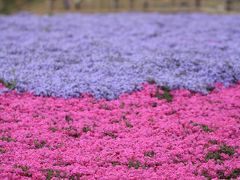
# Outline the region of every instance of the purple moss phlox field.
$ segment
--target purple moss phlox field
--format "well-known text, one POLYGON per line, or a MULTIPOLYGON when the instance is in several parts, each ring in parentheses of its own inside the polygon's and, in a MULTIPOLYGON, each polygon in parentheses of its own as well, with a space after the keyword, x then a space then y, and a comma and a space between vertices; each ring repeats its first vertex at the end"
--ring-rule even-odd
POLYGON ((206 93, 208 88, 216 82, 221 82, 228 85, 240 79, 240 15, 177 14, 173 15, 130 13, 118 14, 69 14, 49 16, 39 16, 27 14, 20 14, 9 16, 0 16, 0 78, 7 82, 15 82, 17 91, 27 91, 39 95, 69 97, 74 97, 86 92, 93 94, 98 98, 114 99, 124 92, 131 92, 140 88, 140 84, 150 79, 155 81, 159 84, 174 88, 185 88, 206 93))

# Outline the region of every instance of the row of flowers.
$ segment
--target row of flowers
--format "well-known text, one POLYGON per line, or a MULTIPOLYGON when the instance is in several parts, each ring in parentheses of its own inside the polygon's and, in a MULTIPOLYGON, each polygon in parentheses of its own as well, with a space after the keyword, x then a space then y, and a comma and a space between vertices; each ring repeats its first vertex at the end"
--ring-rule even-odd
POLYGON ((94 179, 98 178, 113 179, 193 179, 217 178, 221 179, 240 178, 240 172, 240 83, 228 88, 218 85, 209 95, 204 95, 185 90, 177 90, 171 91, 167 88, 154 85, 144 84, 143 90, 127 94, 122 94, 118 99, 110 101, 106 100, 98 100, 86 94, 81 98, 72 98, 66 99, 60 98, 35 96, 28 93, 20 93, 13 91, 0 95, 0 179, 8 178, 13 179, 50 179, 54 178, 83 179, 94 179))
POLYGON ((0 16, 0 77, 4 82, 8 83, 19 91, 27 91, 39 95, 67 97, 75 97, 87 92, 94 94, 98 98, 114 99, 124 92, 131 92, 140 88, 139 84, 148 81, 155 81, 160 85, 168 86, 173 89, 180 88, 185 88, 206 93, 215 82, 221 82, 227 85, 234 83, 240 79, 240 40, 240 26, 239 15, 223 15, 187 14, 165 15, 158 14, 123 13, 119 14, 90 15, 71 14, 48 16, 39 16, 27 14, 21 14, 9 16, 0 16))

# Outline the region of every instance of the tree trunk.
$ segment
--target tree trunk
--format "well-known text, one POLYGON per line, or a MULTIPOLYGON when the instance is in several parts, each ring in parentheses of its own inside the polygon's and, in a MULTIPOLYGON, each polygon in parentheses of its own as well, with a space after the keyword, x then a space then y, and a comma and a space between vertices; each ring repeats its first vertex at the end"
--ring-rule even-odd
POLYGON ((148 1, 149 0, 144 0, 143 5, 143 9, 146 10, 147 10, 149 6, 148 1))
POLYGON ((55 0, 48 0, 48 13, 49 15, 53 14, 54 8, 55 0))
POLYGON ((129 4, 130 10, 133 10, 134 8, 134 0, 129 0, 129 4))
POLYGON ((195 0, 195 5, 196 9, 200 9, 201 7, 201 0, 195 0))
POLYGON ((70 8, 70 4, 69 0, 63 0, 64 9, 67 10, 71 9, 70 8))
POLYGON ((113 9, 119 9, 119 0, 113 0, 113 9))
POLYGON ((231 11, 232 4, 232 0, 226 0, 226 11, 231 11))

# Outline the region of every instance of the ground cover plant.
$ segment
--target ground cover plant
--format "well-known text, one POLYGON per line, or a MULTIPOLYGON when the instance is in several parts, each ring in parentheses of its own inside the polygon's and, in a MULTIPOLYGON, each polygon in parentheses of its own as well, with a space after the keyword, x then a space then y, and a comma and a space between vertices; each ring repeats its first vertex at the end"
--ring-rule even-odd
POLYGON ((9 16, 0 16, 0 77, 4 82, 8 83, 19 91, 27 91, 39 95, 67 97, 75 97, 87 92, 94 94, 98 98, 114 99, 124 92, 131 92, 139 89, 140 84, 149 80, 153 80, 160 85, 172 88, 185 88, 196 91, 207 93, 215 82, 222 82, 226 85, 234 83, 240 78, 240 30, 240 19, 239 15, 182 14, 169 15, 134 13, 120 13, 118 14, 69 14, 49 16, 39 16, 27 14, 21 14, 9 16))
POLYGON ((7 16, 0 16, 0 179, 69 179, 73 180, 84 179, 240 179, 240 30, 240 15, 175 14, 170 15, 135 13, 101 14, 68 14, 48 16, 38 16, 24 13, 7 16))
POLYGON ((88 95, 81 98, 72 98, 68 99, 49 97, 38 97, 28 93, 17 93, 13 91, 0 95, 0 178, 27 179, 52 179, 56 178, 79 179, 93 179, 97 178, 112 179, 162 179, 166 178, 173 179, 236 179, 240 177, 240 84, 227 88, 218 85, 209 95, 204 95, 185 90, 177 90, 168 92, 172 97, 171 101, 163 97, 165 88, 160 89, 154 85, 145 85, 143 90, 129 94, 123 94, 118 99, 110 101, 106 100, 98 100, 88 95), (156 96, 156 91, 160 98, 156 96))

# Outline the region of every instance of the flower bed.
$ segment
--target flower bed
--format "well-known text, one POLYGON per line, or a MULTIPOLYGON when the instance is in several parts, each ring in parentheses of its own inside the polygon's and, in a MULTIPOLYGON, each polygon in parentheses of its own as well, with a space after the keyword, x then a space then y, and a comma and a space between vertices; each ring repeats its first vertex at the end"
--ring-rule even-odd
POLYGON ((0 175, 0 179, 207 179, 240 179, 240 75, 240 26, 239 15, 176 14, 170 15, 131 13, 120 14, 100 14, 88 15, 70 14, 50 16, 38 16, 27 14, 20 14, 9 16, 0 16, 0 175))
POLYGON ((168 86, 172 88, 184 88, 205 93, 216 82, 221 82, 227 85, 234 83, 240 79, 240 30, 239 15, 223 15, 187 14, 168 15, 132 13, 133 14, 123 13, 119 14, 99 14, 89 15, 69 14, 50 16, 38 16, 26 14, 21 14, 9 16, 0 16, 0 78, 9 83, 13 83, 19 91, 27 91, 39 95, 68 97, 75 97, 87 92, 93 94, 98 98, 114 99, 124 92, 131 92, 140 88, 139 84, 148 81, 155 81, 160 85, 168 86))
POLYGON ((240 84, 227 88, 217 85, 214 91, 207 95, 203 95, 185 90, 168 91, 168 89, 145 84, 143 90, 129 94, 123 94, 116 100, 109 101, 105 100, 97 100, 87 95, 82 98, 74 98, 66 99, 50 97, 37 97, 31 94, 11 92, 0 95, 0 178, 21 179, 31 178, 36 179, 66 178, 73 179, 103 179, 191 179, 218 178, 239 178, 240 170, 240 84))

